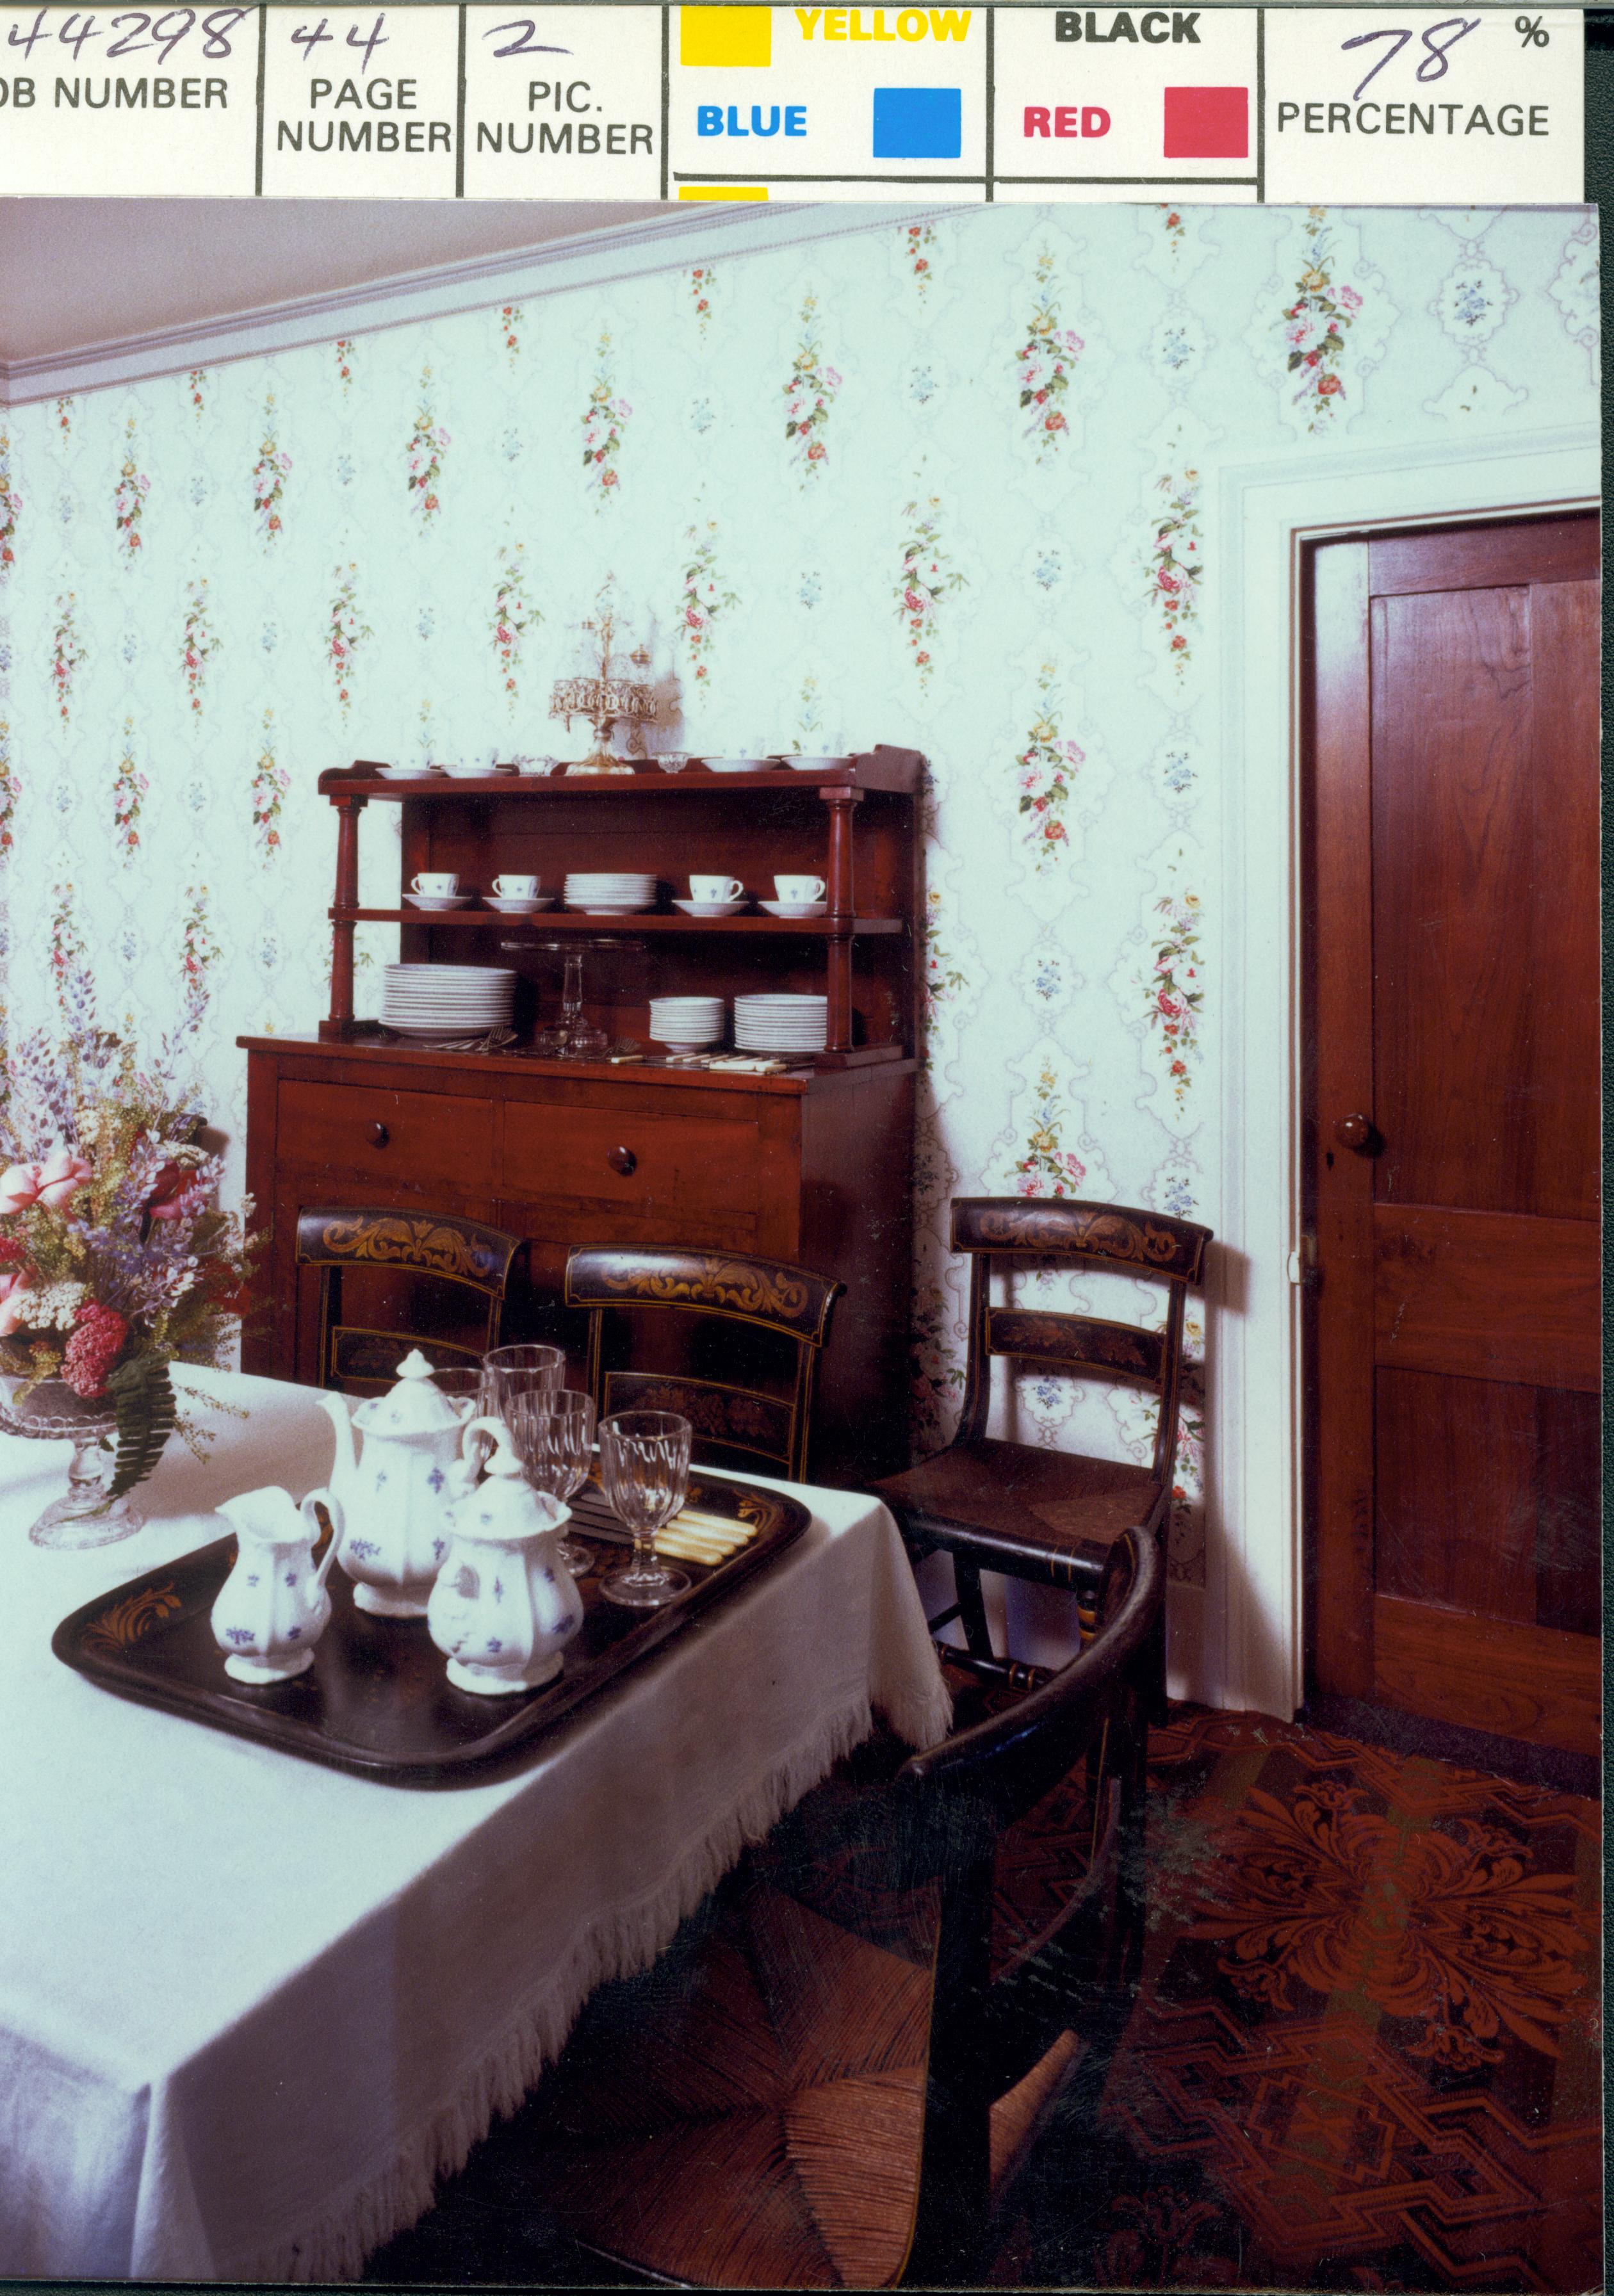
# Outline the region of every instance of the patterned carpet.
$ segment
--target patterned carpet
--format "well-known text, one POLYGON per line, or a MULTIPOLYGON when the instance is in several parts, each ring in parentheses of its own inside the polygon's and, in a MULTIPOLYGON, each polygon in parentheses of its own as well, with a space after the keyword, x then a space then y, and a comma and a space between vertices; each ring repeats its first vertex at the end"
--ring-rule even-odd
MULTIPOLYGON (((992 2277, 998 2285, 1439 2291, 1588 2290, 1601 2284, 1601 2071, 1597 2018, 1600 1814, 1596 1803, 1259 1717, 1182 1710, 1151 1742, 1150 1939, 1138 2003, 1104 2088, 1097 2144, 1078 2087, 1045 2135, 992 2277)), ((562 2283, 581 2274, 520 2175, 520 2117, 491 2137, 425 2222, 373 2260, 367 2280, 562 2283)), ((913 1906, 882 1893, 875 1868, 845 1842, 837 1821, 898 1750, 874 1744, 856 1755, 789 1818, 737 1880, 782 1888, 814 1914, 903 1954, 913 1906)), ((1057 1787, 1000 1857, 996 1932, 1001 1951, 1039 1931, 1082 1865, 1088 1816, 1078 1784, 1057 1787)), ((630 2020, 645 1978, 596 1996, 596 2015, 630 2020)))

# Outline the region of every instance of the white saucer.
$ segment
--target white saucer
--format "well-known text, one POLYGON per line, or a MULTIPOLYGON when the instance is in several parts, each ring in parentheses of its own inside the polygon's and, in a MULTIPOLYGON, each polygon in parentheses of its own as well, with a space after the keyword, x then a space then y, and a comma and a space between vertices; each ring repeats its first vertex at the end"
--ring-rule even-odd
POLYGON ((764 899, 758 904, 765 911, 779 919, 808 919, 822 916, 827 913, 827 902, 823 900, 807 903, 791 903, 764 899))
POLYGON ((627 903, 602 904, 596 901, 569 901, 566 905, 569 910, 594 916, 623 916, 644 913, 654 907, 653 901, 636 901, 627 903))
POLYGON ((438 768, 429 766, 412 767, 382 765, 377 769, 381 776, 389 779, 411 779, 430 777, 437 772, 438 768))
POLYGON ((701 758, 700 762, 709 772, 732 774, 758 772, 768 770, 768 761, 762 758, 701 758))
POLYGON ((552 907, 555 896, 548 894, 525 898, 500 897, 489 894, 483 897, 488 907, 501 914, 520 915, 531 914, 552 907))
POLYGON ((447 897, 427 897, 410 892, 405 894, 404 898, 406 903, 428 912, 455 910, 467 906, 474 899, 475 896, 469 893, 461 893, 447 897))
POLYGON ((842 769, 851 762, 850 756, 807 756, 791 753, 780 753, 769 762, 799 771, 826 771, 842 769))
POLYGON ((739 913, 749 906, 749 896, 739 899, 724 902, 709 902, 688 899, 675 899, 673 906, 692 918, 707 919, 725 917, 739 913))

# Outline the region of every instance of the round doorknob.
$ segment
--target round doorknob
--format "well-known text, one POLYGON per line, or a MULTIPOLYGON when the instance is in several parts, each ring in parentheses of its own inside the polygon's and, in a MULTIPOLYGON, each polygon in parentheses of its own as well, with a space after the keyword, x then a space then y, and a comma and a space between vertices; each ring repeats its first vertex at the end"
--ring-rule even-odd
POLYGON ((373 1146, 379 1149, 386 1147, 389 1144, 390 1136, 389 1128, 386 1124, 379 1120, 373 1120, 366 1127, 366 1136, 373 1146))
POLYGON ((1371 1117, 1360 1112, 1351 1112, 1339 1120, 1334 1128, 1336 1142, 1342 1147, 1359 1153, 1368 1151, 1372 1145, 1377 1136, 1371 1117))
POLYGON ((637 1160, 635 1153, 627 1146, 616 1146, 607 1152, 606 1160, 612 1170, 623 1177, 631 1176, 636 1168, 637 1160))

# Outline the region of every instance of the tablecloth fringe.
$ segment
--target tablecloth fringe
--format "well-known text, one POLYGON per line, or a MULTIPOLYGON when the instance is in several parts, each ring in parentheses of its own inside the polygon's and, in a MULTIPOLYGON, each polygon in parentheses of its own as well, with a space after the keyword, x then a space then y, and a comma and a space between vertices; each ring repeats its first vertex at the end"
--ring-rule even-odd
MULTIPOLYGON (((826 1718, 816 1733, 753 1784, 719 1824, 639 1904, 621 1908, 609 1925, 596 1923, 578 1939, 569 1962, 467 2075, 460 2094, 416 2132, 392 2164, 353 2190, 296 2240, 245 2261, 226 2276, 250 2281, 357 2281, 368 2256, 430 2209, 438 2182, 458 2172, 496 2118, 512 2113, 561 2050, 585 2001, 601 1983, 647 1968, 725 1874, 845 1755, 871 1734, 873 1712, 866 1697, 826 1718)), ((945 1734, 950 1714, 943 1691, 939 1708, 934 1697, 914 1699, 901 1715, 888 1710, 887 1718, 908 1743, 929 1744, 945 1734)))

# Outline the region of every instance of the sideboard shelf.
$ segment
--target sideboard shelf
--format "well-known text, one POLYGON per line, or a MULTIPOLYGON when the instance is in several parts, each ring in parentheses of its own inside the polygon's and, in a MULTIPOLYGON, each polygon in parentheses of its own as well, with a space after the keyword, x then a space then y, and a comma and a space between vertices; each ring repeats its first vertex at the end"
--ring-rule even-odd
POLYGON ((778 919, 766 915, 705 920, 651 911, 622 916, 554 909, 525 915, 506 915, 491 910, 464 910, 448 913, 374 907, 333 908, 328 912, 332 920, 345 919, 353 922, 392 922, 439 933, 464 931, 531 931, 538 939, 553 932, 627 939, 644 933, 711 937, 747 936, 822 939, 902 936, 907 931, 906 920, 889 917, 778 919))

